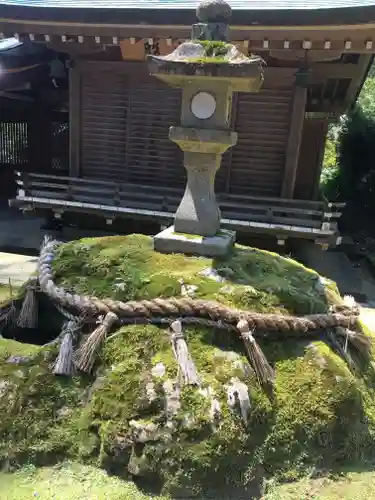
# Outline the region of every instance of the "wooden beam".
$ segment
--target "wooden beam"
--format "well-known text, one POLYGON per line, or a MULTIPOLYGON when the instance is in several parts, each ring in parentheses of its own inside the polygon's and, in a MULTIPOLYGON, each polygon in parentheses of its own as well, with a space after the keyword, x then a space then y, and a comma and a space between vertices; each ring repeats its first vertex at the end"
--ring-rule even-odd
POLYGON ((70 145, 69 158, 69 168, 70 176, 75 177, 79 177, 80 173, 81 153, 80 145, 81 143, 81 75, 78 67, 72 67, 69 71, 69 141, 70 145))
POLYGON ((316 82, 328 79, 329 78, 341 79, 348 78, 352 78, 356 76, 360 73, 359 65, 355 64, 331 63, 316 63, 311 66, 311 81, 315 83, 316 82))
POLYGON ((305 115, 305 111, 307 98, 307 88, 303 86, 299 86, 295 85, 291 114, 290 127, 286 153, 284 176, 282 188, 281 197, 286 198, 293 198, 294 189, 296 180, 296 176, 298 164, 299 152, 305 115))

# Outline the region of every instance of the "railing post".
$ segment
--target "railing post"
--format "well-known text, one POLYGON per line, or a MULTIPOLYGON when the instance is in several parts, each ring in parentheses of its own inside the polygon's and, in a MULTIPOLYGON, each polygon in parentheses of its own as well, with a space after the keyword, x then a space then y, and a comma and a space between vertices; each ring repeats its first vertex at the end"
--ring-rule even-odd
POLYGON ((30 181, 30 177, 28 172, 22 172, 21 175, 24 191, 24 196, 32 196, 32 182, 30 181))

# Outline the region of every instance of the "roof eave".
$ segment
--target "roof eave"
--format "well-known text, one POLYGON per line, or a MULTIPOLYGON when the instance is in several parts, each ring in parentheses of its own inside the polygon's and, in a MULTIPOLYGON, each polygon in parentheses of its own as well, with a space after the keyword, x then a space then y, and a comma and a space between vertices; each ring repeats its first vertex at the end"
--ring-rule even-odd
MULTIPOLYGON (((43 23, 53 22, 76 23, 96 23, 100 25, 123 23, 127 24, 180 25, 190 25, 196 22, 195 9, 169 8, 167 2, 162 6, 156 9, 140 8, 76 8, 54 7, 36 7, 5 4, 1 5, 1 18, 8 19, 33 21, 43 23)), ((231 26, 249 26, 253 25, 272 26, 307 26, 359 24, 367 24, 375 21, 375 5, 364 7, 309 9, 250 10, 240 9, 233 9, 231 26)))

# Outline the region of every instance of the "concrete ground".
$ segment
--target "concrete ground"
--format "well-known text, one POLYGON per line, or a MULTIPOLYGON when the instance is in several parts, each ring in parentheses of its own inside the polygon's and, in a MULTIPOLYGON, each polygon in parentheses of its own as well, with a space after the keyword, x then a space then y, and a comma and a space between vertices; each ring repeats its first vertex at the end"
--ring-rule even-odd
POLYGON ((38 258, 23 255, 0 252, 0 284, 7 285, 11 280, 11 284, 18 287, 23 285, 37 269, 37 264, 38 258))
POLYGON ((41 228, 42 220, 32 216, 25 216, 18 210, 9 208, 4 200, 0 200, 0 284, 8 285, 10 278, 12 286, 20 286, 26 282, 35 271, 37 266, 37 256, 44 234, 41 228))
POLYGON ((358 262, 352 262, 344 251, 339 248, 329 251, 323 251, 316 245, 309 244, 300 246, 297 259, 304 263, 308 267, 313 269, 321 275, 334 281, 337 285, 341 295, 352 295, 357 302, 367 307, 375 307, 375 281, 370 270, 364 261, 358 262))

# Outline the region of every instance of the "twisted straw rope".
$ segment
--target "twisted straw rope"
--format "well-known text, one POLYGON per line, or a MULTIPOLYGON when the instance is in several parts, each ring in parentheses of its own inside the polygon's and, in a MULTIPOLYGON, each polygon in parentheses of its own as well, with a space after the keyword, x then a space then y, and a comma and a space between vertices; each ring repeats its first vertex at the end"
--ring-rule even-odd
POLYGON ((52 265, 59 243, 56 241, 46 240, 42 247, 39 260, 39 283, 42 291, 61 307, 76 311, 77 316, 93 318, 113 311, 119 318, 121 322, 134 322, 141 317, 151 321, 155 317, 164 317, 190 319, 192 323, 200 323, 203 318, 219 323, 234 327, 240 319, 246 320, 251 330, 274 332, 280 331, 294 333, 309 332, 321 329, 340 327, 349 328, 356 328, 358 324, 358 316, 347 312, 328 314, 319 314, 302 317, 297 317, 275 314, 263 314, 233 309, 213 301, 187 298, 175 298, 146 300, 122 302, 106 298, 102 299, 92 296, 72 294, 61 287, 56 286, 53 279, 52 265))

